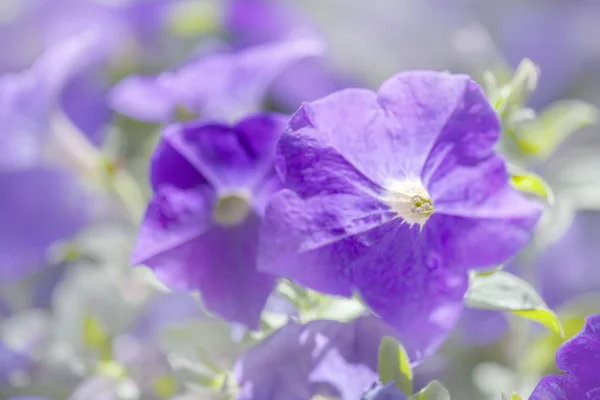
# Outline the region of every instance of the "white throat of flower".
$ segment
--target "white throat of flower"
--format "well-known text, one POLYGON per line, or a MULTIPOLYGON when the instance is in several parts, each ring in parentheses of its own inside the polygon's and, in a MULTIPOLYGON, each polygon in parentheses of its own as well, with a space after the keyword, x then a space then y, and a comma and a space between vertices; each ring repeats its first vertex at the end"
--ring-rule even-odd
POLYGON ((407 179, 400 181, 393 181, 387 187, 387 192, 381 199, 388 204, 392 211, 396 213, 397 217, 401 218, 411 227, 415 224, 419 224, 421 229, 434 211, 433 204, 429 194, 419 179, 407 179))
POLYGON ((239 225, 245 221, 251 210, 250 195, 245 192, 235 192, 220 195, 213 209, 213 217, 216 223, 222 226, 229 227, 239 225))

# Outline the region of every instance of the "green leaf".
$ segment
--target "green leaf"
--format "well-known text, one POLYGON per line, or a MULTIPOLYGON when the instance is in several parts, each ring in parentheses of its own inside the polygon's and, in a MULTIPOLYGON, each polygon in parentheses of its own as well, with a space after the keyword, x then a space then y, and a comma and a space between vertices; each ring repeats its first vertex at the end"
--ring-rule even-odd
MULTIPOLYGON (((530 95, 536 88, 539 75, 539 69, 532 61, 524 58, 518 66, 516 71, 511 81, 494 90, 491 91, 490 102, 500 117, 503 121, 510 117, 510 114, 519 109, 525 104, 530 95)), ((484 82, 489 91, 497 83, 488 76, 484 82)))
POLYGON ((511 400, 521 400, 521 397, 514 393, 511 396, 511 400))
POLYGON ((85 316, 83 324, 83 337, 85 345, 92 348, 100 348, 108 339, 107 335, 101 323, 90 315, 89 314, 85 316))
POLYGON ((409 359, 403 346, 395 338, 386 336, 382 338, 379 349, 378 372, 380 381, 384 384, 389 382, 394 381, 397 388, 408 395, 412 395, 412 381, 413 377, 409 359))
POLYGON ((154 390, 157 396, 164 398, 170 398, 177 394, 177 383, 174 377, 170 375, 165 375, 156 379, 154 383, 154 390))
POLYGON ((465 296, 465 302, 468 307, 481 309, 509 311, 517 315, 540 323, 559 335, 563 336, 563 327, 555 313, 549 309, 535 289, 525 281, 516 276, 504 271, 500 271, 493 274, 471 274, 469 288, 465 296))
POLYGON ((219 11, 212 2, 200 1, 185 1, 177 4, 172 7, 167 19, 167 27, 172 35, 184 37, 197 37, 218 31, 219 26, 218 21, 220 20, 219 11))
POLYGON ((411 400, 450 400, 450 395, 448 391, 440 382, 436 381, 432 381, 423 389, 418 393, 410 397, 411 400))
POLYGON ((598 122, 599 116, 598 109, 591 105, 579 100, 567 100, 555 103, 546 108, 537 119, 525 122, 515 131, 515 139, 521 150, 527 155, 531 155, 541 159, 547 159, 561 143, 571 135, 585 126, 598 122))
POLYGON ((546 203, 550 205, 554 203, 554 194, 550 186, 544 179, 537 175, 529 172, 518 174, 511 176, 511 182, 516 189, 526 194, 532 194, 543 199, 546 203))

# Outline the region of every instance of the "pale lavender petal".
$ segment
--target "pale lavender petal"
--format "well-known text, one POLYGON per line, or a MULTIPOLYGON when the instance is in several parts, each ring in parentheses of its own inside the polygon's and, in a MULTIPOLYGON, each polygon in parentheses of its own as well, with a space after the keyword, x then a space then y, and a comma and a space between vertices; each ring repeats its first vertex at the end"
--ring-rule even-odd
POLYGON ((168 122, 174 118, 176 109, 183 106, 190 113, 218 119, 231 119, 259 110, 267 90, 275 78, 296 61, 320 54, 323 50, 323 45, 319 40, 306 38, 261 45, 238 52, 210 56, 191 63, 177 71, 164 73, 155 77, 129 77, 117 85, 110 97, 110 103, 115 110, 135 118, 152 122, 168 122), (158 105, 154 103, 157 95, 162 96, 158 105))
POLYGON ((394 333, 386 324, 374 317, 361 317, 351 323, 343 323, 336 321, 318 320, 302 325, 291 322, 276 332, 269 338, 242 354, 235 366, 234 373, 241 387, 240 400, 267 400, 278 398, 303 400, 323 392, 339 397, 343 400, 353 400, 358 398, 365 387, 377 378, 377 362, 379 344, 382 337, 394 333))

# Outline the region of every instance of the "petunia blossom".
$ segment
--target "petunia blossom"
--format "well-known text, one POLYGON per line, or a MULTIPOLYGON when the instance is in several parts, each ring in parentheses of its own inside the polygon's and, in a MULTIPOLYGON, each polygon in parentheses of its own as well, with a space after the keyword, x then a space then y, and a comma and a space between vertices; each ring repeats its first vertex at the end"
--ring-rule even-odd
POLYGON ((403 343, 415 351, 411 360, 430 354, 443 340, 461 314, 470 269, 488 268, 512 258, 528 241, 542 210, 540 204, 521 195, 510 185, 504 162, 493 150, 501 132, 499 120, 480 87, 467 76, 425 71, 400 73, 385 82, 376 93, 366 89, 348 89, 302 106, 292 119, 278 145, 278 168, 284 178, 286 188, 273 196, 265 215, 259 254, 259 270, 289 278, 321 292, 348 297, 358 293, 372 310, 397 329, 403 343))
POLYGON ((48 259, 50 247, 57 242, 71 237, 82 228, 87 218, 86 203, 84 193, 68 171, 46 164, 45 153, 51 134, 50 114, 57 105, 60 93, 68 79, 93 59, 94 37, 86 34, 74 37, 49 49, 30 69, 17 74, 8 74, 0 77, 0 188, 0 282, 10 281, 26 275, 45 264, 48 259), (40 202, 40 194, 44 200, 40 202))
POLYGON ((166 128, 151 160, 151 179, 154 195, 148 207, 132 257, 132 264, 144 264, 152 268, 159 279, 172 288, 182 290, 200 290, 206 307, 225 319, 243 324, 253 329, 258 327, 260 313, 275 284, 275 277, 257 272, 256 263, 259 230, 266 203, 271 194, 281 188, 280 179, 274 170, 275 144, 288 118, 278 114, 257 114, 244 119, 233 126, 202 120, 172 125, 166 128))
POLYGON ((273 80, 292 64, 306 57, 314 56, 323 52, 324 46, 320 40, 308 38, 293 40, 287 40, 256 46, 237 52, 219 53, 194 61, 174 72, 166 72, 156 76, 130 76, 119 83, 113 90, 110 97, 111 106, 117 111, 130 117, 149 122, 171 122, 176 116, 176 112, 182 107, 186 112, 210 118, 232 120, 249 113, 259 111, 266 92, 273 80))
POLYGON ((561 346, 557 352, 556 359, 556 365, 564 374, 545 377, 539 382, 529 400, 560 400, 583 399, 596 399, 600 394, 600 376, 598 372, 600 365, 600 315, 586 317, 585 326, 581 332, 561 346))
POLYGON ((327 394, 337 396, 343 400, 350 400, 359 398, 364 389, 377 379, 377 365, 379 344, 383 336, 393 334, 392 330, 378 318, 371 316, 365 316, 348 323, 328 320, 317 320, 302 324, 290 322, 263 341, 241 355, 234 368, 234 374, 240 387, 238 400, 268 400, 273 399, 302 400, 311 398, 318 394, 327 394))

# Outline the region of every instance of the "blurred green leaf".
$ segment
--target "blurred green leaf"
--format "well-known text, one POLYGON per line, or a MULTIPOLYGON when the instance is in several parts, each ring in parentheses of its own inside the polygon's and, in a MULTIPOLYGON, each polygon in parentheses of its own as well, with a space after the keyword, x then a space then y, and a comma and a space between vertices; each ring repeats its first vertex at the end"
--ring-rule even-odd
POLYGON ((472 274, 468 290, 465 296, 465 302, 468 307, 482 309, 508 311, 520 316, 540 323, 559 335, 563 336, 563 328, 557 316, 547 306, 535 289, 525 281, 514 275, 504 271, 500 271, 493 274, 472 274))
POLYGON ((530 59, 524 59, 518 66, 512 79, 509 83, 496 88, 495 90, 490 90, 496 85, 497 79, 493 79, 488 75, 485 80, 485 84, 488 89, 491 103, 501 119, 504 121, 516 110, 521 109, 528 99, 530 95, 536 88, 539 75, 539 69, 530 59))
POLYGON ((167 27, 169 32, 174 35, 184 37, 197 37, 218 31, 219 25, 220 17, 218 8, 214 2, 198 0, 190 0, 177 3, 172 7, 168 20, 167 27))
POLYGON ((83 325, 83 336, 85 345, 92 348, 100 348, 108 339, 107 335, 101 323, 95 318, 88 314, 84 319, 83 325))
POLYGON ((585 126, 596 123, 599 118, 599 114, 598 109, 591 105, 579 100, 567 100, 555 103, 546 108, 536 119, 522 123, 515 132, 515 139, 523 153, 542 159, 548 158, 561 143, 571 135, 585 126))
POLYGON ((169 398, 177 394, 177 384, 173 376, 169 375, 164 375, 166 376, 162 376, 155 380, 154 385, 154 389, 156 394, 160 397, 165 398, 169 398))
POLYGON ((436 381, 431 381, 426 387, 416 394, 410 397, 410 400, 450 400, 450 395, 448 391, 440 382, 436 381))
POLYGON ((527 194, 532 194, 544 200, 548 204, 554 204, 554 194, 550 186, 544 179, 537 175, 530 172, 521 174, 511 176, 511 182, 516 189, 527 194))
POLYGON ((394 338, 386 336, 382 338, 379 349, 378 372, 380 381, 384 384, 393 381, 397 388, 408 395, 412 395, 412 381, 413 377, 409 359, 403 346, 394 338))

